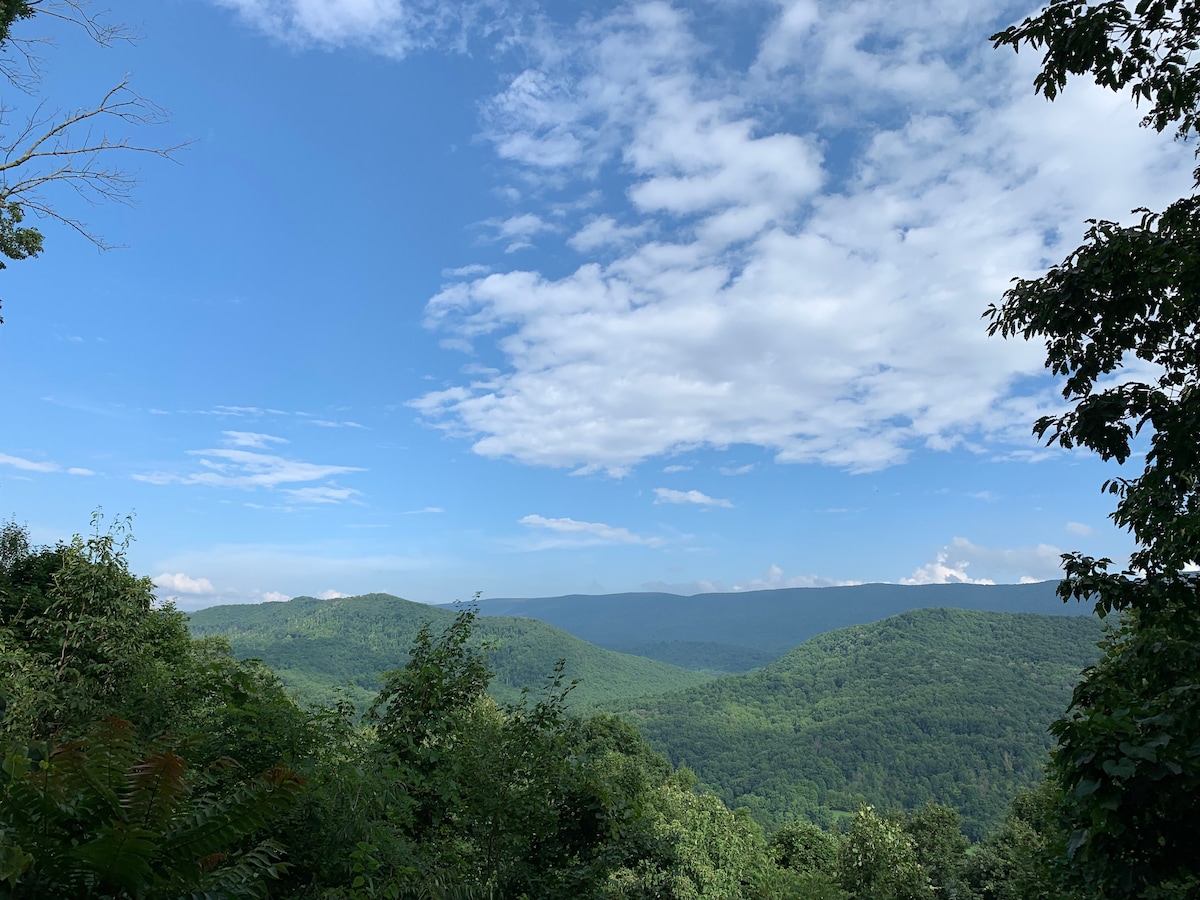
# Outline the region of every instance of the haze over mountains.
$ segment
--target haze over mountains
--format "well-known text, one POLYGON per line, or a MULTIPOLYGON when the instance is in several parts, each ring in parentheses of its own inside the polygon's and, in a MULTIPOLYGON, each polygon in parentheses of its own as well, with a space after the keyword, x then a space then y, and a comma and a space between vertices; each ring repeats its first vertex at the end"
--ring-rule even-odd
POLYGON ((1027 584, 978 585, 974 584, 920 585, 877 584, 816 588, 796 588, 686 596, 664 593, 630 593, 599 595, 572 595, 535 599, 490 598, 480 601, 479 608, 483 616, 524 616, 541 620, 606 649, 644 656, 680 666, 720 673, 742 672, 762 666, 816 635, 847 626, 870 623, 914 609, 936 607, 1054 615, 1090 615, 1090 608, 1078 603, 1065 604, 1055 595, 1056 581, 1027 584))

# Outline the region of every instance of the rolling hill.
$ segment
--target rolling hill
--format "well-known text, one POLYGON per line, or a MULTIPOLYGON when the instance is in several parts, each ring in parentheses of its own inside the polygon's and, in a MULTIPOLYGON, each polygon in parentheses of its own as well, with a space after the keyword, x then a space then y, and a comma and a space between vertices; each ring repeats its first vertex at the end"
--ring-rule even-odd
MULTIPOLYGON (((240 658, 260 658, 278 672, 286 684, 303 698, 328 701, 339 687, 348 683, 350 696, 360 708, 369 703, 380 685, 380 672, 404 665, 412 638, 423 624, 429 621, 437 631, 453 620, 456 610, 412 602, 384 593, 332 600, 299 597, 288 602, 213 607, 190 614, 189 626, 194 636, 223 635, 240 658)), ((490 691, 502 702, 517 699, 523 686, 539 689, 559 658, 567 659, 566 678, 582 680, 569 699, 580 705, 591 705, 624 697, 641 696, 690 687, 707 681, 711 676, 652 660, 602 649, 538 620, 496 617, 477 620, 476 637, 491 645, 490 657, 496 674, 490 691)))
POLYGON ((701 784, 717 793, 731 807, 745 806, 768 828, 804 817, 827 823, 865 803, 912 808, 931 798, 958 808, 974 837, 999 820, 1018 789, 1037 780, 1051 742, 1045 728, 1064 711, 1080 669, 1097 661, 1101 625, 1095 618, 1010 614, 940 608, 908 612, 874 624, 845 628, 814 638, 757 672, 724 677, 701 686, 655 698, 614 703, 608 707, 635 722, 653 745, 676 764, 693 768, 701 784))
POLYGON ((717 673, 745 672, 769 662, 816 635, 843 627, 873 622, 914 609, 938 607, 1061 615, 1088 615, 1089 606, 1064 603, 1054 595, 1057 582, 1013 585, 910 585, 880 584, 819 588, 794 588, 687 596, 663 593, 628 593, 590 596, 578 595, 529 599, 491 598, 480 601, 480 612, 486 616, 524 616, 544 621, 600 647, 640 655, 689 668, 717 673))

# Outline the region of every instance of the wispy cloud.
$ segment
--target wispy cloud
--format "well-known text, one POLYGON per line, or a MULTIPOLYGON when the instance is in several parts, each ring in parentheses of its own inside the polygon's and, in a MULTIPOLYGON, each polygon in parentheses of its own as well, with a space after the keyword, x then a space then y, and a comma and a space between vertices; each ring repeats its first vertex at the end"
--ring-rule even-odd
POLYGON ((312 463, 247 449, 225 447, 186 451, 189 456, 197 457, 202 471, 180 472, 160 471, 134 474, 132 478, 143 482, 161 485, 175 484, 235 488, 247 490, 280 488, 295 503, 338 503, 360 495, 360 491, 328 482, 324 485, 303 487, 286 487, 311 482, 324 481, 335 476, 365 471, 362 467, 312 463))
POLYGON ((531 213, 523 213, 504 219, 491 219, 481 224, 491 230, 495 240, 506 244, 504 253, 511 253, 533 247, 533 238, 542 233, 556 231, 556 226, 546 221, 539 215, 531 213))
POLYGON ((24 471, 39 473, 57 473, 64 472, 69 475, 76 476, 92 476, 96 474, 93 470, 80 467, 70 467, 65 469, 56 462, 48 460, 33 460, 8 454, 0 453, 0 465, 6 465, 24 471))
POLYGON ((429 506, 423 508, 404 511, 403 515, 439 514, 445 510, 441 507, 429 506))
POLYGON ((751 463, 735 467, 729 467, 723 466, 719 468, 720 473, 727 476, 737 476, 749 473, 755 469, 755 464, 751 463))
POLYGON ((309 503, 326 504, 339 503, 361 495, 360 491, 349 488, 324 486, 290 489, 284 489, 284 493, 297 503, 309 503))
POLYGON ((662 487, 653 489, 656 496, 654 503, 659 504, 665 503, 672 504, 688 504, 732 508, 733 504, 730 500, 711 497, 697 490, 680 491, 662 487))
POLYGON ((359 423, 354 421, 341 421, 313 418, 308 418, 303 420, 308 424, 320 427, 329 428, 347 428, 360 429, 366 427, 359 423))
POLYGON ((235 447, 243 447, 257 449, 267 449, 269 445, 275 443, 284 444, 289 443, 287 439, 263 433, 236 431, 223 431, 222 433, 225 437, 225 443, 235 447))
POLYGON ((549 531, 561 536, 560 540, 545 541, 538 544, 534 549, 548 549, 556 547, 584 546, 606 544, 640 545, 654 547, 661 546, 665 541, 658 537, 645 537, 634 533, 623 527, 615 527, 604 523, 581 521, 568 518, 548 518, 538 515, 528 515, 517 521, 528 528, 549 531))
POLYGON ((499 0, 465 0, 451 4, 434 0, 262 0, 212 0, 215 4, 235 10, 246 23, 292 45, 338 47, 361 46, 391 58, 402 58, 415 50, 437 46, 464 49, 472 39, 510 33, 520 15, 520 5, 499 0))
POLYGON ((0 453, 0 464, 11 466, 20 470, 34 472, 45 473, 61 471, 61 467, 56 463, 48 461, 36 461, 6 454, 0 453))

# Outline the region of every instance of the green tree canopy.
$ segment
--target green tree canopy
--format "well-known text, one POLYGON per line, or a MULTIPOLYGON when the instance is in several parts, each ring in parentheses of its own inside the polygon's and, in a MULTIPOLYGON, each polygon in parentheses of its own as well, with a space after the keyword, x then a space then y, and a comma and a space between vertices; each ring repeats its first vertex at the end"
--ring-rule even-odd
MULTIPOLYGON (((1200 199, 1194 191, 1161 211, 1137 210, 1133 224, 1092 220, 1082 245, 1040 279, 1017 279, 1000 305, 988 308, 989 333, 1045 340, 1047 368, 1064 379, 1068 411, 1038 420, 1034 432, 1049 443, 1087 448, 1121 464, 1145 452, 1141 474, 1111 479, 1103 488, 1118 498, 1111 519, 1132 534, 1136 547, 1125 570, 1112 572, 1112 561, 1074 552, 1066 557, 1062 597, 1093 600, 1099 613, 1125 612, 1121 627, 1106 642, 1103 662, 1085 673, 1066 716, 1052 728, 1059 741, 1050 772, 1060 786, 1072 832, 1068 848, 1074 872, 1091 889, 1105 896, 1194 897, 1200 865, 1180 842, 1193 842, 1200 819, 1200 759, 1195 750, 1200 715, 1200 663, 1200 583, 1194 566, 1200 557, 1200 233, 1200 199), (1149 377, 1124 377, 1123 369, 1136 362, 1149 377)), ((1146 110, 1142 125, 1193 140, 1200 125, 1200 5, 1194 0, 1114 0, 1093 4, 1079 0, 1054 0, 1038 14, 992 37, 997 46, 1030 47, 1044 55, 1034 89, 1053 100, 1073 76, 1091 77, 1101 87, 1125 91, 1146 110)))

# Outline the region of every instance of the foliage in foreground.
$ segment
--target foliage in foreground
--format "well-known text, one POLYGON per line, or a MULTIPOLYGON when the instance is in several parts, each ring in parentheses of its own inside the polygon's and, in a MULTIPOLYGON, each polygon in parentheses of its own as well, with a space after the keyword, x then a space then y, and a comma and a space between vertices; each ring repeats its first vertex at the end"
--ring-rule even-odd
POLYGON ((475 613, 461 610, 440 633, 428 625, 417 633, 404 667, 384 674, 382 690, 361 723, 351 703, 301 710, 269 669, 254 661, 237 661, 217 638, 191 639, 178 612, 154 601, 147 581, 128 573, 126 525, 51 548, 30 548, 23 529, 9 524, 0 531, 0 690, 8 713, 0 724, 0 897, 174 898, 183 896, 327 898, 609 898, 613 900, 893 900, 1019 897, 1046 870, 1047 822, 1012 815, 998 835, 970 848, 956 811, 932 803, 908 815, 862 807, 838 830, 793 820, 768 838, 746 809, 732 811, 653 751, 629 723, 613 715, 576 716, 565 705, 572 688, 559 664, 542 689, 503 706, 487 693, 491 672, 486 651, 474 640, 475 613))
MULTIPOLYGON (((1054 728, 1059 744, 1049 773, 1063 796, 1062 810, 1071 832, 1064 854, 1073 879, 1101 897, 1193 898, 1200 887, 1200 857, 1194 848, 1200 818, 1200 652, 1200 579, 1194 567, 1200 560, 1200 233, 1200 167, 1193 173, 1193 192, 1157 212, 1141 208, 1132 224, 1091 220, 1082 245, 1039 279, 1016 279, 1000 306, 988 310, 990 332, 1046 341, 1046 367, 1065 380, 1066 413, 1039 418, 1033 432, 1053 445, 1084 447, 1117 464, 1144 457, 1141 475, 1112 478, 1103 489, 1118 498, 1111 519, 1130 532, 1137 546, 1123 572, 1112 572, 1112 561, 1074 552, 1064 557, 1066 577, 1058 590, 1064 599, 1091 600, 1101 616, 1117 612, 1122 622, 1106 644, 1104 659, 1079 683, 1067 714, 1054 728)), ((1145 111, 1143 125, 1187 141, 1200 135, 1200 3, 1190 0, 1105 1, 1054 0, 1038 14, 992 37, 996 44, 1043 53, 1034 89, 1053 100, 1073 76, 1091 77, 1100 87, 1128 92, 1145 111)))

